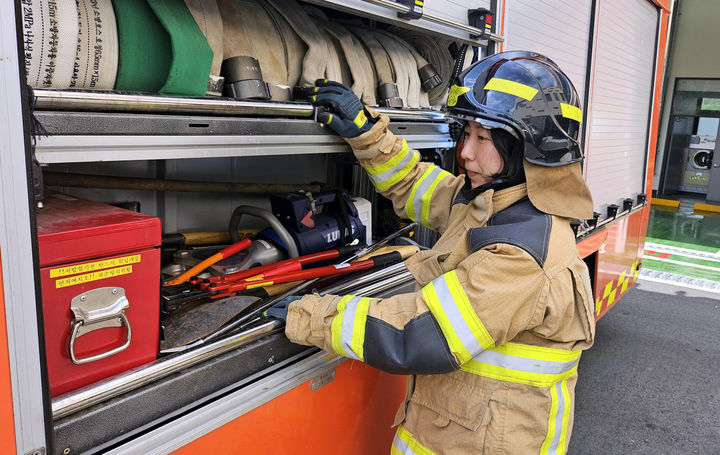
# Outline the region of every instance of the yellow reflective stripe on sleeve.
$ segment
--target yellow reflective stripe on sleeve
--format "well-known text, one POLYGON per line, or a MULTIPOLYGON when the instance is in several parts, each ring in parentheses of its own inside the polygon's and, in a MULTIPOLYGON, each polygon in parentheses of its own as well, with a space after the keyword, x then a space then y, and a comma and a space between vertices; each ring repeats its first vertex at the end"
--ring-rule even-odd
POLYGON ((342 346, 342 332, 344 312, 348 301, 354 297, 351 294, 343 297, 338 301, 336 308, 338 312, 331 324, 331 343, 334 351, 339 354, 345 357, 349 357, 342 346))
POLYGON ((409 147, 404 139, 403 140, 401 150, 396 153, 396 154, 386 161, 380 164, 373 166, 368 166, 364 167, 367 173, 371 175, 380 175, 392 170, 396 169, 407 156, 410 152, 409 147))
POLYGON ((455 271, 450 271, 427 284, 422 290, 422 294, 431 312, 437 321, 452 353, 456 356, 461 365, 469 361, 478 354, 494 346, 494 341, 480 320, 463 289, 458 279, 455 271))
POLYGON ((337 309, 338 313, 331 323, 331 343, 333 348, 337 353, 346 357, 358 360, 364 360, 364 354, 363 349, 365 333, 365 327, 371 298, 365 298, 348 295, 342 297, 337 304, 337 309))
POLYGON ((420 157, 419 153, 410 150, 405 140, 403 141, 401 150, 387 161, 377 166, 368 166, 364 168, 368 173, 373 185, 380 191, 388 189, 406 177, 417 163, 420 157))
POLYGON ((448 95, 447 106, 455 106, 457 103, 458 97, 465 93, 471 90, 469 87, 454 85, 449 89, 448 95))
POLYGON ((528 100, 532 100, 535 96, 538 90, 529 86, 509 80, 497 78, 493 78, 484 86, 484 90, 491 90, 509 94, 528 100))
POLYGON ((576 121, 579 123, 582 123, 582 113, 581 109, 575 106, 568 104, 564 103, 560 103, 561 110, 562 116, 576 121))
POLYGON ((391 452, 392 455, 437 455, 433 451, 421 444, 409 431, 405 429, 403 425, 399 425, 392 443, 391 452))
POLYGON ((429 224, 430 203, 435 189, 440 182, 446 177, 452 175, 436 166, 430 166, 415 183, 412 188, 411 193, 405 205, 405 212, 408 217, 414 221, 419 221, 428 228, 429 224))
POLYGON ((551 402, 550 411, 548 417, 548 425, 546 437, 541 447, 540 455, 564 455, 567 442, 567 432, 569 421, 570 409, 572 405, 566 379, 550 387, 551 402))
POLYGON ((359 128, 363 127, 366 123, 367 122, 367 118, 363 110, 360 110, 357 115, 353 121, 354 124, 359 128))
POLYGON ((442 170, 432 181, 431 185, 422 197, 422 209, 421 222, 425 227, 430 227, 429 219, 430 213, 430 204, 432 196, 436 188, 443 179, 451 175, 449 172, 442 170))
POLYGON ((371 298, 362 298, 357 302, 357 306, 354 312, 355 314, 354 321, 351 327, 351 334, 349 334, 349 340, 347 340, 351 346, 352 350, 358 358, 358 360, 364 361, 364 347, 365 331, 371 298))
POLYGON ((499 380, 541 387, 548 387, 568 378, 576 373, 581 351, 573 351, 535 346, 516 343, 506 343, 495 348, 484 351, 477 355, 471 360, 461 365, 461 369, 474 374, 499 380))

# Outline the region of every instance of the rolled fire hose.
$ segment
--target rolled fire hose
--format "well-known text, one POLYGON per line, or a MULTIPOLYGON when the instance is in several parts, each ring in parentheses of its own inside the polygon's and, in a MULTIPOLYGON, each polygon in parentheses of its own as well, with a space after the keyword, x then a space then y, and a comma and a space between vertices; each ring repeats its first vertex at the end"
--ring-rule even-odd
MULTIPOLYGON (((453 61, 448 48, 451 42, 448 40, 437 38, 430 39, 422 33, 397 27, 392 27, 388 31, 401 38, 419 52, 427 61, 433 65, 443 81, 449 81, 453 67, 453 61)), ((431 106, 441 107, 447 97, 447 84, 441 84, 427 92, 431 106)))
POLYGON ((268 0, 269 3, 286 19, 293 29, 302 40, 307 45, 308 49, 303 59, 303 71, 298 85, 307 86, 314 85, 315 81, 324 77, 329 52, 326 40, 321 32, 315 25, 300 5, 293 0, 268 0))
POLYGON ((118 66, 118 34, 115 14, 111 0, 77 0, 79 30, 75 66, 69 86, 73 88, 107 90, 113 89, 115 85, 118 66))
POLYGON ((372 75, 373 71, 372 65, 369 65, 364 61, 365 53, 363 49, 358 49, 359 42, 354 37, 347 29, 338 24, 328 22, 324 24, 325 29, 341 46, 352 77, 352 89, 357 96, 366 104, 375 105, 375 88, 373 84, 374 78, 372 75))
POLYGON ((416 66, 413 58, 406 58, 407 51, 392 38, 380 32, 375 32, 374 36, 385 49, 387 53, 394 70, 395 82, 398 87, 399 95, 403 100, 405 105, 412 108, 419 108, 419 79, 417 76, 416 66), (412 64, 412 68, 408 67, 408 63, 412 64))
POLYGON ((366 78, 367 89, 363 94, 363 102, 366 104, 375 106, 378 104, 376 96, 376 88, 378 84, 374 66, 370 53, 363 43, 353 34, 350 34, 351 39, 357 52, 357 56, 361 66, 361 68, 366 68, 365 76, 366 78))
POLYGON ((373 61, 377 78, 377 101, 381 106, 394 107, 403 107, 403 100, 399 95, 399 91, 394 79, 393 68, 388 55, 386 51, 378 41, 370 30, 358 27, 352 27, 351 30, 367 48, 373 61))
POLYGON ((327 44, 328 52, 328 58, 324 78, 342 83, 350 86, 352 80, 351 72, 345 58, 344 52, 340 44, 333 36, 327 33, 324 26, 328 19, 323 19, 314 15, 310 15, 313 21, 323 36, 327 44))
POLYGON ((274 8, 265 0, 258 1, 266 11, 273 21, 283 43, 283 47, 285 51, 285 62, 287 69, 287 84, 291 87, 298 85, 303 69, 303 60, 308 48, 293 29, 286 19, 274 8))
POLYGON ((172 59, 165 82, 158 92, 163 93, 195 96, 202 96, 206 93, 213 57, 213 53, 211 48, 184 2, 179 2, 175 0, 146 0, 169 35, 172 49, 172 59))
POLYGON ((433 89, 442 85, 443 79, 437 72, 434 66, 429 62, 409 43, 400 37, 386 32, 385 33, 391 36, 406 49, 412 56, 416 62, 418 75, 422 88, 420 98, 420 103, 421 107, 430 107, 428 92, 433 89))
POLYGON ((252 57, 258 61, 264 79, 269 85, 271 99, 278 101, 285 101, 291 99, 291 91, 287 79, 288 73, 283 42, 275 26, 275 22, 265 9, 257 1, 249 0, 219 0, 218 5, 222 14, 224 30, 223 45, 225 59, 236 57, 252 57))
POLYGON ((165 84, 172 59, 172 49, 169 35, 145 0, 121 0, 114 3, 119 39, 119 59, 115 90, 124 91, 157 92, 165 84))
POLYGON ((223 24, 219 9, 216 0, 185 0, 185 4, 196 22, 200 30, 206 38, 213 53, 213 58, 210 73, 213 76, 219 76, 221 66, 223 59, 223 24))
POLYGON ((51 88, 64 89, 69 87, 73 71, 78 44, 78 10, 75 0, 27 0, 23 2, 22 9, 24 52, 27 82, 31 86, 37 88, 51 88))

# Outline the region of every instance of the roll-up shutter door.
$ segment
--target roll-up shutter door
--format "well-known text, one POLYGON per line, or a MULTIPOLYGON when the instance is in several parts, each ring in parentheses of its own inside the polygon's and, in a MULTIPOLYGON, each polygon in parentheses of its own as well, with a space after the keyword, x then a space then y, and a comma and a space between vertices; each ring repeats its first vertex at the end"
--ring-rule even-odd
POLYGON ((584 106, 589 41, 590 37, 592 0, 557 0, 540 2, 536 0, 508 0, 507 7, 504 50, 525 50, 537 52, 547 56, 557 63, 562 70, 569 76, 579 95, 584 106))
POLYGON ((605 215, 607 204, 617 204, 622 208, 622 199, 635 198, 637 194, 644 192, 650 111, 653 94, 653 77, 656 54, 656 39, 658 24, 658 9, 648 1, 642 0, 604 0, 599 2, 598 35, 594 68, 594 79, 587 145, 586 178, 594 199, 595 210, 605 215))

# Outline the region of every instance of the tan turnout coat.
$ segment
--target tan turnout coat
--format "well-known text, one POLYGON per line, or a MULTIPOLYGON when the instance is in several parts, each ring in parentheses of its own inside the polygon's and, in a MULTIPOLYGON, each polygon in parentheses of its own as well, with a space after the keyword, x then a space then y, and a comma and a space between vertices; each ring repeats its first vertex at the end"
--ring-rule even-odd
MULTIPOLYGON (((306 296, 290 305, 285 333, 293 342, 315 346, 353 358, 392 373, 409 374, 407 396, 396 416, 397 431, 391 454, 565 454, 572 430, 574 394, 580 351, 591 347, 594 335, 594 317, 588 269, 578 255, 569 219, 547 213, 556 206, 561 214, 568 213, 567 203, 583 207, 574 213, 587 213, 588 190, 584 187, 528 196, 528 187, 538 183, 530 177, 543 169, 530 169, 527 183, 496 191, 489 189, 477 195, 464 186, 464 177, 456 177, 431 164, 419 161, 419 154, 387 129, 388 118, 374 114, 378 121, 369 132, 348 141, 380 193, 392 200, 397 213, 443 233, 436 245, 405 262, 419 284, 419 291, 381 299, 346 296, 306 296), (552 200, 565 193, 563 201, 552 200)), ((566 175, 553 180, 578 182, 566 175)))

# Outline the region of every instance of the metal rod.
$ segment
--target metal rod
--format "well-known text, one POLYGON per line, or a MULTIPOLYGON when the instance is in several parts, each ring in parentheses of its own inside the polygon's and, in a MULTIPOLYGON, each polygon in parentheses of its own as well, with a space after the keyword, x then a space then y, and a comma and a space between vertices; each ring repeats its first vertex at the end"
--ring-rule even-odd
MULTIPOLYGON (((488 39, 497 42, 502 42, 505 40, 502 36, 492 33, 487 33, 481 29, 439 17, 424 13, 423 13, 422 18, 439 24, 467 32, 472 35, 483 35, 484 32, 487 38, 488 39)), ((410 11, 410 7, 402 5, 394 1, 388 0, 364 0, 365 2, 386 7, 402 13, 406 13, 410 11)))
POLYGON ((283 193, 295 192, 300 190, 314 192, 321 191, 321 184, 269 184, 247 183, 211 182, 154 179, 144 178, 90 175, 44 171, 43 174, 44 184, 52 186, 115 189, 129 189, 153 191, 196 192, 219 193, 235 193, 258 194, 283 193))
POLYGON ((354 277, 327 288, 321 290, 321 294, 336 294, 339 292, 345 292, 350 289, 361 286, 366 284, 398 273, 407 269, 404 262, 400 262, 398 263, 376 271, 371 272, 359 277, 354 277))
POLYGON ((361 296, 371 296, 390 289, 397 286, 414 280, 414 278, 410 271, 406 271, 382 281, 373 283, 359 289, 354 290, 353 294, 361 296))
POLYGON ((52 411, 53 419, 58 419, 112 398, 162 378, 196 363, 212 358, 255 340, 269 333, 283 325, 281 321, 275 320, 270 320, 258 326, 228 338, 199 348, 192 351, 158 360, 150 364, 141 366, 129 371, 98 383, 58 397, 52 400, 52 411))
MULTIPOLYGON (((241 101, 224 98, 187 98, 167 96, 69 90, 34 89, 36 101, 34 109, 46 111, 82 111, 105 112, 137 112, 185 114, 238 115, 301 117, 313 118, 314 114, 314 107, 308 103, 290 103, 251 101, 241 101)), ((373 108, 378 112, 386 114, 393 120, 445 121, 444 112, 429 110, 402 110, 390 108, 373 108)))

